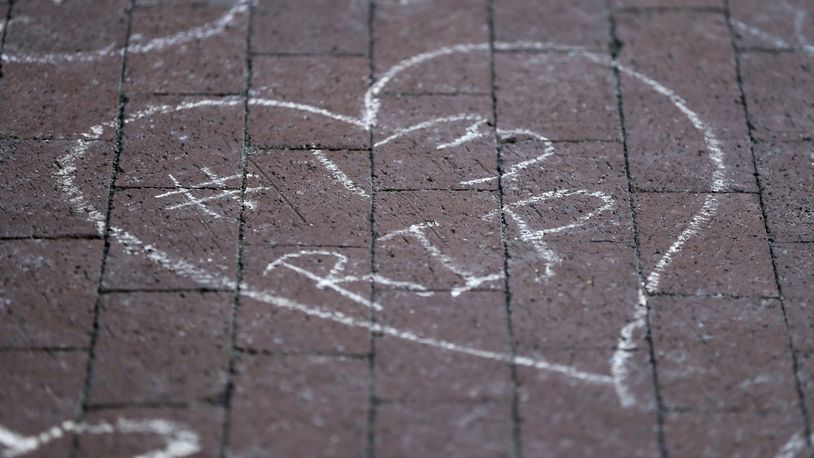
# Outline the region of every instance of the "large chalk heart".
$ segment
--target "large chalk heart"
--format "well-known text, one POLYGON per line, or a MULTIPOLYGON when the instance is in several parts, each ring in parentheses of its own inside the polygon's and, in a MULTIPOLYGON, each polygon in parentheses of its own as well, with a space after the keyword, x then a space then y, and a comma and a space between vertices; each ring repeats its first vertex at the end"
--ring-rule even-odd
POLYGON ((238 289, 245 300, 240 309, 238 343, 252 348, 367 352, 368 332, 389 336, 415 352, 427 346, 487 364, 506 363, 531 367, 573 383, 608 387, 625 407, 637 405, 637 364, 633 359, 645 318, 646 289, 658 290, 659 278, 682 247, 716 211, 717 201, 711 194, 645 278, 638 279, 633 261, 632 235, 623 150, 619 141, 614 86, 614 69, 634 84, 661 96, 706 145, 710 189, 723 189, 726 180, 723 153, 711 129, 675 93, 648 77, 580 48, 539 43, 460 44, 413 56, 384 71, 366 93, 359 94, 360 114, 340 113, 318 100, 296 100, 279 89, 256 89, 250 98, 198 98, 131 101, 126 112, 115 195, 109 222, 103 197, 89 193, 90 170, 84 162, 115 131, 115 122, 92 126, 61 161, 57 180, 71 206, 112 241, 105 284, 110 287, 238 289), (491 93, 400 95, 386 92, 389 84, 406 74, 414 79, 431 72, 437 62, 460 53, 487 59, 494 50, 497 64, 510 69, 510 79, 497 81, 496 106, 491 93), (300 133, 343 127, 349 138, 370 138, 363 147, 331 148, 324 138, 312 138, 313 145, 262 144, 251 138, 244 144, 243 110, 252 124, 265 118, 287 121, 259 129, 268 133, 281 126, 300 133), (511 351, 506 338, 506 300, 513 300, 517 332, 540 338, 541 345, 521 354, 511 351), (605 359, 573 360, 546 349, 581 345, 608 348, 605 359), (236 246, 243 235, 240 261, 236 246))

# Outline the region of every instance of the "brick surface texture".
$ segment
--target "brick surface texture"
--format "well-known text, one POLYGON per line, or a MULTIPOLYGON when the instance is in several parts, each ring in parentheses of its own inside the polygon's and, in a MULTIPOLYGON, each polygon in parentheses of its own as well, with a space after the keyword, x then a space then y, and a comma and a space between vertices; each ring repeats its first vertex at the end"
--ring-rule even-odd
POLYGON ((814 3, 796 0, 0 0, 0 456, 85 457, 670 457, 814 457, 814 120, 814 3))

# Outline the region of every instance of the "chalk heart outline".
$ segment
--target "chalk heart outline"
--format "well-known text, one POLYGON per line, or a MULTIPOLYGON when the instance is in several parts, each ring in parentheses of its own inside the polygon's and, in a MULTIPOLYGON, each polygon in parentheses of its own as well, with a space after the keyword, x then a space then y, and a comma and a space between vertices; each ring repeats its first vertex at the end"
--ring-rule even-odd
MULTIPOLYGON (((538 359, 486 351, 424 336, 414 332, 392 328, 380 323, 357 319, 339 312, 304 304, 246 284, 236 285, 233 280, 210 272, 185 260, 174 258, 161 249, 118 227, 106 227, 104 215, 90 204, 75 183, 76 161, 85 153, 89 142, 100 138, 104 130, 114 128, 113 121, 90 128, 60 163, 65 165, 57 174, 61 187, 73 205, 86 214, 102 234, 109 230, 111 238, 122 244, 129 253, 144 256, 162 266, 207 287, 240 288, 242 294, 280 307, 401 338, 406 340, 481 357, 530 366, 588 382, 613 386, 623 406, 633 406, 637 402, 626 386, 627 367, 630 350, 634 349, 633 334, 643 323, 646 300, 645 290, 657 291, 660 275, 680 249, 718 209, 714 193, 708 196, 701 209, 669 248, 640 288, 640 300, 633 308, 632 320, 620 331, 619 347, 611 363, 611 374, 586 373, 572 367, 538 359)), ((507 204, 500 211, 520 226, 522 239, 532 244, 547 262, 547 271, 555 262, 545 258, 552 254, 544 244, 544 235, 576 227, 615 205, 613 197, 596 191, 580 190, 546 191, 529 199, 507 204), (529 203, 571 196, 580 194, 596 198, 601 202, 595 210, 570 224, 554 228, 534 229, 517 216, 516 208, 529 203)), ((363 107, 358 117, 335 113, 307 104, 264 98, 249 98, 248 105, 311 113, 342 121, 357 129, 368 130, 376 126, 380 106, 379 95, 390 81, 406 70, 453 54, 490 52, 489 42, 448 46, 408 58, 391 68, 365 93, 363 107)), ((573 58, 580 58, 604 66, 611 66, 636 79, 671 101, 703 136, 714 171, 710 178, 712 190, 723 190, 726 184, 723 152, 712 130, 688 107, 683 99, 656 81, 603 56, 578 47, 538 42, 493 43, 498 51, 538 51, 555 50, 573 58)), ((444 123, 471 121, 463 135, 447 143, 437 145, 438 149, 461 144, 483 135, 484 117, 475 113, 463 113, 453 116, 428 120, 415 125, 397 129, 390 136, 376 143, 380 145, 402 136, 444 123)), ((339 277, 345 261, 338 257, 338 263, 327 278, 310 272, 310 277, 318 287, 329 287, 369 307, 382 307, 350 293, 340 283, 359 280, 401 283, 409 287, 409 283, 383 278, 355 278, 339 277)), ((165 105, 153 106, 128 117, 130 122, 157 115, 204 107, 237 105, 245 102, 239 97, 211 100, 200 100, 172 106, 165 105)), ((520 128, 496 133, 505 136, 528 136, 547 144, 544 153, 537 157, 514 165, 505 170, 502 178, 506 179, 542 162, 554 153, 552 143, 542 134, 520 128)), ((370 197, 318 149, 312 152, 331 176, 360 198, 370 197)), ((430 243, 422 243, 427 251, 436 256, 451 270, 456 271, 455 262, 430 243)), ((467 285, 452 292, 460 294, 483 282, 500 279, 495 274, 476 278, 469 276, 467 285)), ((396 232, 401 235, 408 233, 421 240, 422 231, 437 223, 423 222, 396 232)), ((304 276, 306 270, 289 261, 293 254, 269 263, 268 271, 279 266, 296 267, 304 276)), ((462 182, 463 185, 497 179, 497 177, 482 177, 462 182)), ((421 285, 412 284, 412 289, 426 293, 421 285)), ((493 218, 499 214, 494 212, 482 217, 493 218)), ((393 234, 385 234, 382 238, 386 241, 393 234)))
MULTIPOLYGON (((697 235, 717 211, 718 201, 714 193, 707 195, 702 206, 658 261, 655 267, 639 285, 638 301, 631 306, 631 318, 620 331, 617 346, 610 360, 610 373, 594 373, 544 359, 491 351, 426 336, 413 330, 401 329, 315 305, 302 303, 247 283, 238 284, 232 279, 170 254, 121 227, 108 226, 103 211, 94 207, 77 184, 77 164, 92 142, 101 138, 103 131, 115 128, 115 122, 107 122, 92 127, 81 135, 70 152, 60 159, 61 168, 54 174, 67 200, 78 213, 86 215, 99 233, 122 245, 128 254, 143 256, 155 264, 206 287, 237 289, 241 295, 284 309, 424 345, 471 356, 539 369, 579 382, 604 386, 614 391, 622 408, 651 408, 638 404, 629 382, 632 350, 637 349, 636 332, 644 327, 647 313, 647 292, 658 291, 661 275, 687 241, 697 235)), ((723 150, 712 129, 674 92, 656 81, 605 56, 580 47, 541 42, 496 42, 452 45, 416 55, 397 64, 381 76, 365 94, 359 117, 336 113, 312 105, 268 98, 250 98, 247 103, 251 106, 310 113, 341 121, 352 127, 367 131, 375 127, 380 106, 379 96, 386 85, 404 71, 455 54, 500 51, 557 51, 575 59, 585 59, 600 66, 611 67, 643 84, 669 100, 702 135, 713 171, 710 177, 710 186, 713 191, 725 190, 727 182, 723 150)), ((545 244, 545 235, 578 227, 616 205, 613 197, 597 191, 579 190, 545 191, 526 201, 505 204, 503 208, 482 217, 491 219, 501 215, 520 227, 521 238, 532 245, 546 264, 546 275, 553 275, 557 257, 545 244), (518 215, 517 207, 535 202, 568 197, 581 195, 597 199, 598 206, 585 217, 564 226, 540 229, 531 227, 518 215)), ((316 288, 329 288, 361 305, 377 309, 382 307, 344 287, 345 282, 364 281, 397 285, 421 295, 431 294, 423 285, 371 275, 353 276, 344 271, 348 259, 342 254, 326 250, 307 250, 288 254, 268 264, 266 274, 278 268, 287 268, 313 280, 316 288), (336 259, 328 275, 320 275, 297 264, 296 259, 305 256, 330 256, 336 259)), ((458 145, 487 134, 485 117, 471 113, 462 113, 451 117, 434 119, 396 130, 379 144, 440 124, 465 121, 469 123, 463 135, 446 143, 435 145, 437 149, 458 145)), ((500 137, 531 137, 547 145, 540 156, 514 165, 503 171, 502 179, 508 179, 531 167, 539 166, 554 153, 553 144, 541 133, 520 128, 495 132, 500 137)), ((127 117, 127 121, 203 107, 240 105, 247 102, 240 98, 223 98, 170 105, 153 106, 127 117)), ((422 233, 436 222, 420 222, 396 233, 414 236, 427 251, 454 273, 460 266, 435 246, 422 240, 422 233)), ((314 158, 324 166, 328 174, 358 198, 367 199, 368 194, 319 150, 313 150, 314 158)), ((482 283, 499 280, 502 274, 479 276, 457 271, 466 281, 451 294, 461 294, 482 283)), ((464 186, 498 178, 491 175, 461 182, 464 186)), ((384 234, 384 241, 394 234, 384 234)))

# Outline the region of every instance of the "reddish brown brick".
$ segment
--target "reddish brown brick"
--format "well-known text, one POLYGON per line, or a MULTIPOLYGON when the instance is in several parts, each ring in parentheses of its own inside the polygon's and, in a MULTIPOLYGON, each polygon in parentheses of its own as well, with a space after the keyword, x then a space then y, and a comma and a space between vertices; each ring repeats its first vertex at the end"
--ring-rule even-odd
MULTIPOLYGON (((746 125, 736 74, 735 60, 726 23, 720 15, 694 12, 670 12, 661 14, 622 14, 617 17, 619 38, 624 44, 619 58, 624 65, 653 79, 676 94, 720 142, 725 169, 726 189, 756 190, 746 125)), ((717 170, 711 156, 714 152, 704 134, 666 95, 658 93, 650 86, 627 74, 622 74, 622 90, 631 172, 636 187, 647 190, 694 191, 715 189, 713 175, 717 170)))
POLYGON ((805 404, 806 412, 810 412, 813 407, 814 409, 814 352, 808 351, 797 351, 798 370, 798 374, 801 384, 801 388, 805 404))
POLYGON ((814 125, 814 110, 806 101, 814 84, 813 68, 808 57, 796 54, 755 53, 742 55, 742 71, 750 118, 753 128, 753 135, 762 140, 790 140, 809 139, 814 125))
POLYGON ((99 320, 100 326, 95 356, 91 396, 92 403, 173 402, 186 402, 216 397, 226 386, 229 352, 229 326, 233 296, 229 293, 207 293, 186 292, 182 293, 133 293, 111 294, 104 296, 99 320))
POLYGON ((255 203, 255 207, 246 211, 246 242, 250 244, 263 243, 297 245, 337 245, 368 246, 370 237, 370 161, 367 151, 321 151, 317 153, 301 150, 269 150, 249 158, 248 171, 248 187, 257 191, 248 193, 245 197, 255 203), (353 184, 349 188, 331 167, 337 167, 353 184))
POLYGON ((780 303, 776 300, 720 299, 655 297, 649 301, 654 309, 652 323, 661 392, 665 404, 669 409, 715 412, 731 410, 758 412, 794 413, 796 409, 796 398, 794 378, 780 303))
POLYGON ((755 147, 759 172, 764 190, 763 196, 768 224, 773 241, 814 241, 814 178, 810 172, 814 163, 814 148, 810 142, 794 143, 758 143, 755 147))
POLYGON ((368 86, 368 67, 366 58, 339 56, 297 56, 271 57, 259 56, 254 58, 252 79, 253 97, 249 115, 249 133, 253 144, 260 146, 305 146, 343 148, 368 148, 369 133, 359 126, 307 111, 283 107, 262 105, 268 100, 297 104, 304 104, 344 116, 359 117, 362 110, 364 94, 368 86))
MULTIPOLYGON (((646 352, 635 352, 627 381, 636 406, 623 408, 611 384, 592 384, 568 378, 562 375, 537 369, 519 368, 518 373, 520 387, 519 410, 521 421, 521 440, 524 456, 635 456, 648 457, 657 455, 656 417, 653 405, 651 373, 646 352)), ((609 353, 592 351, 585 354, 578 352, 554 352, 548 355, 550 361, 573 366, 577 369, 600 374, 609 374, 609 353)))
POLYGON ((4 347, 80 347, 88 345, 101 261, 103 244, 102 240, 18 240, 0 242, 0 254, 4 267, 0 273, 0 301, 3 319, 0 345, 4 347))
POLYGON ((536 41, 541 42, 553 42, 558 44, 589 47, 605 53, 609 38, 609 27, 604 2, 597 0, 583 0, 568 2, 548 0, 541 2, 529 2, 522 0, 499 0, 494 3, 495 26, 496 38, 500 42, 536 41))
MULTIPOLYGON (((426 403, 483 399, 507 399, 511 391, 510 373, 506 363, 443 350, 418 344, 388 335, 375 341, 377 396, 383 399, 426 403)), ((510 354, 506 309, 503 292, 471 291, 456 297, 447 292, 436 292, 426 298, 409 291, 388 290, 380 292, 375 296, 384 309, 376 313, 377 323, 406 332, 479 350, 510 354)))
POLYGON ((785 310, 795 350, 806 352, 814 352, 814 299, 811 294, 811 286, 814 281, 814 244, 807 243, 803 244, 782 243, 774 246, 774 252, 777 271, 785 302, 785 310))
MULTIPOLYGON (((189 408, 117 408, 91 412, 86 417, 86 423, 93 425, 109 424, 115 426, 123 422, 145 425, 153 421, 170 421, 175 428, 196 434, 200 451, 192 456, 204 458, 219 457, 220 440, 223 422, 223 408, 202 405, 189 408)), ((101 456, 116 457, 137 456, 141 454, 163 450, 167 447, 167 437, 151 434, 126 434, 118 432, 112 434, 86 435, 79 436, 77 456, 90 458, 101 456)))
MULTIPOLYGON (((382 75, 398 63, 419 54, 434 51, 440 48, 457 44, 488 43, 487 9, 482 5, 474 5, 464 0, 454 0, 443 2, 416 2, 412 3, 390 2, 377 4, 374 13, 373 25, 374 41, 373 59, 376 75, 382 75)), ((438 57, 403 71, 385 89, 391 92, 490 93, 490 72, 486 46, 481 50, 438 57)))
POLYGON ((506 215, 510 240, 522 240, 520 221, 524 222, 530 231, 549 231, 542 240, 585 241, 618 241, 632 244, 632 224, 627 197, 627 182, 624 169, 624 157, 619 144, 598 142, 576 143, 566 142, 553 144, 549 147, 541 142, 510 144, 503 146, 503 170, 509 174, 503 178, 504 201, 507 211, 506 215), (512 175, 513 167, 545 155, 549 155, 540 161, 512 175))
POLYGON ((246 50, 247 16, 246 12, 236 14, 233 20, 225 26, 223 31, 215 35, 147 52, 142 51, 152 40, 164 38, 215 22, 222 18, 233 7, 212 2, 204 6, 164 5, 137 7, 132 14, 132 29, 125 78, 125 88, 128 92, 239 93, 245 88, 245 56, 246 50))
MULTIPOLYGON (((773 296, 777 294, 765 232, 757 196, 752 194, 721 194, 715 196, 718 202, 717 211, 710 218, 702 218, 696 226, 696 234, 688 238, 661 275, 657 290, 661 292, 688 294, 724 294, 744 296, 773 296)), ((658 193, 637 194, 636 203, 644 275, 650 275, 656 264, 701 211, 707 196, 702 194, 658 193)))
POLYGON ((775 456, 792 437, 802 429, 801 419, 795 415, 768 415, 752 413, 736 413, 701 414, 685 413, 667 414, 665 421, 665 432, 667 449, 670 456, 705 457, 735 456, 752 457, 775 456))
POLYGON ((375 439, 375 452, 378 457, 447 456, 487 457, 510 456, 512 450, 510 417, 511 413, 508 403, 494 401, 478 403, 458 403, 414 404, 388 403, 378 406, 375 439))
POLYGON ((647 8, 671 8, 696 7, 717 8, 721 7, 720 2, 716 0, 612 0, 611 4, 617 8, 628 8, 632 9, 647 8))
POLYGON ((107 48, 114 49, 123 47, 125 39, 126 13, 128 2, 124 0, 81 0, 73 2, 56 4, 48 0, 32 0, 14 5, 13 16, 8 26, 4 52, 11 60, 54 54, 91 53, 107 48))
POLYGON ((137 246, 123 234, 115 231, 108 257, 104 286, 108 288, 141 289, 212 288, 228 288, 233 280, 236 267, 237 219, 239 204, 235 195, 212 189, 192 189, 187 197, 178 189, 124 189, 115 194, 110 225, 137 238, 143 243, 137 246), (208 279, 197 281, 189 276, 179 274, 172 262, 183 261, 206 271, 208 279), (209 199, 197 205, 191 203, 201 199, 209 199), (151 254, 156 261, 146 257, 147 252, 151 254), (171 192, 178 193, 158 197, 171 192), (174 209, 168 207, 184 205, 174 209))
MULTIPOLYGON (((0 354, 0 381, 4 388, 0 394, 0 425, 16 433, 28 436, 43 433, 67 420, 73 420, 78 409, 85 371, 87 355, 83 352, 59 352, 49 353, 43 352, 31 353, 5 352, 0 354)), ((71 443, 69 434, 59 439, 44 445, 35 452, 35 456, 62 457, 67 458, 70 454, 71 443)))
MULTIPOLYGON (((0 168, 3 180, 0 184, 0 211, 4 216, 4 223, 0 229, 0 235, 7 237, 49 237, 65 235, 76 235, 87 236, 98 235, 96 225, 89 221, 85 213, 77 211, 68 201, 68 197, 60 187, 57 174, 61 171, 62 158, 77 145, 70 141, 9 141, 0 141, 0 168)), ((88 203, 97 209, 105 209, 107 205, 108 189, 111 170, 110 163, 113 153, 113 145, 106 142, 92 142, 88 147, 84 155, 76 161, 76 170, 74 182, 87 198, 88 203)))
POLYGON ((612 73, 607 67, 592 62, 581 56, 552 52, 540 53, 501 53, 495 56, 497 95, 498 128, 502 130, 525 129, 554 140, 616 140, 619 135, 612 73))
POLYGON ((236 388, 230 423, 230 453, 236 456, 361 456, 366 448, 366 424, 368 393, 367 380, 368 372, 367 361, 360 359, 290 356, 250 356, 240 361, 237 370, 236 388))
POLYGON ((486 96, 460 96, 447 96, 387 97, 381 101, 381 111, 378 125, 374 133, 374 156, 377 184, 383 189, 497 189, 496 180, 469 186, 461 183, 468 180, 497 175, 497 170, 495 138, 490 124, 492 109, 491 99, 486 96), (440 119, 468 117, 451 122, 443 122, 396 137, 403 130, 440 119), (479 136, 458 145, 453 144, 459 139, 470 132, 473 127, 479 136))
MULTIPOLYGON (((768 2, 757 0, 732 0, 730 4, 733 28, 738 46, 742 48, 787 49, 800 46, 795 31, 795 22, 796 10, 804 11, 806 6, 804 2, 797 1, 789 2, 768 2)), ((804 23, 805 32, 810 34, 810 19, 804 23)))
POLYGON ((613 349, 617 344, 621 330, 633 317, 638 299, 637 294, 638 279, 636 274, 634 251, 630 245, 614 243, 590 243, 555 242, 547 244, 562 261, 551 266, 553 276, 545 278, 544 273, 548 263, 532 248, 522 244, 511 244, 509 252, 509 285, 512 296, 512 316, 516 346, 522 354, 544 356, 551 350, 574 349, 613 349))
POLYGON ((273 247, 265 246, 250 246, 245 256, 244 294, 241 298, 238 313, 238 346, 248 349, 289 353, 344 353, 363 354, 369 351, 369 331, 361 327, 353 327, 284 306, 292 301, 312 311, 339 313, 361 322, 367 322, 369 310, 367 306, 370 284, 363 278, 370 272, 368 248, 299 247, 287 246, 273 247), (337 282, 336 287, 356 295, 355 300, 327 286, 317 287, 318 278, 330 278, 330 272, 344 257, 346 265, 334 275, 339 278, 350 276, 359 277, 360 281, 337 282))
MULTIPOLYGON (((464 273, 474 277, 482 277, 502 273, 502 249, 499 219, 486 220, 481 217, 497 210, 497 198, 492 192, 466 191, 451 192, 437 191, 403 191, 381 193, 377 197, 377 208, 376 222, 379 239, 376 244, 376 271, 393 280, 414 282, 433 289, 465 286, 464 273), (423 244, 428 243, 442 254, 433 256, 433 248, 427 249, 423 244), (423 236, 405 233, 412 227, 423 236), (405 265, 411 266, 411 270, 404 270, 405 265)), ((501 283, 496 280, 484 282, 479 286, 483 288, 494 288, 501 283)))
POLYGON ((366 55, 368 50, 368 34, 367 30, 368 12, 368 3, 351 0, 340 1, 322 0, 295 1, 289 0, 275 0, 258 4, 253 20, 252 37, 252 51, 259 53, 353 53, 366 55))
POLYGON ((0 81, 0 97, 4 102, 0 107, 0 135, 25 138, 75 138, 97 124, 114 121, 117 113, 117 87, 120 71, 120 62, 117 57, 103 59, 97 62, 75 62, 68 65, 3 63, 3 77, 0 81))
POLYGON ((241 162, 243 135, 243 102, 238 98, 208 99, 202 98, 156 97, 134 96, 127 106, 117 180, 117 186, 177 186, 172 177, 184 186, 227 187, 239 189, 242 181, 241 172, 241 162), (167 111, 142 118, 137 115, 160 106, 167 106, 167 111), (172 108, 200 103, 199 107, 176 111, 172 108), (204 105, 210 102, 225 104, 221 106, 204 105))

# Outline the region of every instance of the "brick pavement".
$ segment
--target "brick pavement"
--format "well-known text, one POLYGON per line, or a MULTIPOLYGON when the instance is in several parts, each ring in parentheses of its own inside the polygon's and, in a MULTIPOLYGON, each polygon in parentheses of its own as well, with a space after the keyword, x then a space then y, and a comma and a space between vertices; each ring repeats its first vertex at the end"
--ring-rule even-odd
POLYGON ((140 456, 264 457, 269 456, 498 456, 812 457, 811 413, 814 409, 813 216, 811 72, 814 55, 814 7, 804 1, 710 0, 418 0, 389 1, 261 0, 8 0, 0 2, 0 215, 0 380, 0 453, 4 456, 94 457, 140 456))

